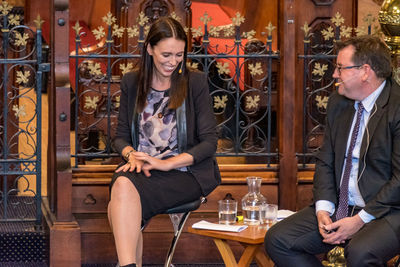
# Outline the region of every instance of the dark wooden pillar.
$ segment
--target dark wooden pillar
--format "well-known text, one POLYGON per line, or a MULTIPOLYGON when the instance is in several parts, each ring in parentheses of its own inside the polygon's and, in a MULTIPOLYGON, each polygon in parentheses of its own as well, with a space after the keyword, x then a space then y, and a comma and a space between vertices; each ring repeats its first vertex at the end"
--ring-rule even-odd
POLYGON ((49 92, 49 137, 48 160, 48 170, 51 195, 50 202, 51 211, 48 213, 56 216, 48 216, 47 219, 50 229, 50 266, 64 267, 77 267, 81 265, 80 229, 72 214, 71 208, 72 204, 71 198, 72 192, 72 177, 70 159, 70 103, 69 66, 69 12, 68 8, 69 4, 69 0, 54 0, 51 4, 51 49, 52 53, 51 64, 51 74, 52 80, 49 92))
POLYGON ((280 144, 279 145, 279 151, 281 156, 280 160, 279 179, 279 208, 284 209, 296 210, 297 185, 297 161, 295 155, 295 133, 294 129, 295 121, 295 100, 293 96, 295 95, 295 76, 296 56, 293 44, 293 40, 295 36, 296 29, 295 16, 295 0, 283 0, 279 2, 279 45, 281 54, 280 63, 281 83, 279 94, 279 110, 278 115, 280 144))

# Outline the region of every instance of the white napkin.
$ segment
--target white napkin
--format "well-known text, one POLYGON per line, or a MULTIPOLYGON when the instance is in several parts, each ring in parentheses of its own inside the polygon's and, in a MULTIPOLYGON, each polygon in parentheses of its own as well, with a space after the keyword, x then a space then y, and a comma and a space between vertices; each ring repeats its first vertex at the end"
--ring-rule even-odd
POLYGON ((212 223, 202 220, 192 225, 192 228, 197 229, 215 230, 220 231, 239 232, 246 229, 249 226, 245 225, 229 225, 214 223, 212 223))
POLYGON ((277 221, 279 221, 283 220, 283 219, 288 217, 295 213, 294 211, 288 210, 278 210, 277 217, 277 221))

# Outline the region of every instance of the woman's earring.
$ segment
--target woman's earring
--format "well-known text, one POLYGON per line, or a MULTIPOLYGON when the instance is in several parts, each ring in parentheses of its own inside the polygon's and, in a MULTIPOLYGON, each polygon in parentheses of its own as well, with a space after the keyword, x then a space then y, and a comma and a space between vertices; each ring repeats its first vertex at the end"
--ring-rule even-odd
POLYGON ((180 68, 178 72, 180 75, 182 72, 182 70, 183 60, 180 65, 180 68))

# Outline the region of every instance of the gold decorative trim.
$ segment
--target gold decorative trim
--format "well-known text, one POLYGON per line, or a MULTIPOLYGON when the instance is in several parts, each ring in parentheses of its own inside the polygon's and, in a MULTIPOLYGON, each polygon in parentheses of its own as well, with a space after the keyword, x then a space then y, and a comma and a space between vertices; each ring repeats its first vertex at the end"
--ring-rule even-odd
POLYGON ((8 4, 8 2, 6 1, 2 1, 0 7, 0 11, 3 16, 5 16, 12 10, 13 6, 8 4))
POLYGON ((92 31, 97 41, 98 40, 99 40, 105 37, 105 31, 103 27, 104 26, 100 26, 96 29, 95 29, 92 31))
POLYGON ((82 28, 83 27, 80 27, 79 21, 76 21, 75 26, 71 28, 74 29, 77 36, 78 36, 80 31, 82 28))
POLYGON ((207 12, 205 12, 203 16, 204 17, 200 17, 200 21, 201 21, 206 25, 213 20, 212 19, 211 16, 210 18, 207 12))
POLYGON ((250 74, 253 76, 259 75, 263 74, 263 71, 261 66, 261 62, 256 62, 256 64, 255 65, 251 64, 248 65, 249 71, 250 69, 250 74))
POLYGON ((236 17, 231 18, 232 20, 233 25, 236 26, 240 26, 245 20, 246 19, 242 16, 241 15, 238 11, 235 16, 236 17))
POLYGON ((213 104, 214 109, 218 109, 220 108, 225 109, 226 106, 226 102, 228 101, 228 99, 227 95, 223 95, 222 97, 218 96, 214 96, 214 106, 213 104))
POLYGON ((253 109, 251 108, 257 109, 259 105, 260 97, 258 94, 256 95, 253 96, 255 97, 250 96, 246 96, 246 108, 249 109, 253 109))
POLYGON ((103 22, 104 22, 109 26, 110 26, 114 23, 116 22, 116 18, 113 16, 111 12, 108 12, 107 15, 102 18, 103 22))
POLYGON ((331 18, 332 24, 333 22, 335 26, 338 27, 342 24, 343 24, 345 20, 344 19, 340 13, 338 12, 337 12, 334 17, 331 18))
POLYGON ((218 62, 216 66, 218 69, 218 73, 221 74, 230 74, 229 64, 227 62, 221 63, 223 62, 218 62))
POLYGON ((45 21, 41 19, 40 15, 39 13, 37 17, 34 21, 34 24, 35 22, 37 28, 40 29, 41 29, 42 25, 44 22, 45 21))

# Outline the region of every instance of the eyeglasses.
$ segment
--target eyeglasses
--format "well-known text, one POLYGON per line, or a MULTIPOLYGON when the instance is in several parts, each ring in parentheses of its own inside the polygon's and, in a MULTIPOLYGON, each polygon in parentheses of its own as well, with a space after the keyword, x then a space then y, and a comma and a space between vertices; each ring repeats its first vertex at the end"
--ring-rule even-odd
POLYGON ((335 64, 335 69, 337 69, 340 76, 342 72, 342 70, 345 70, 355 68, 359 68, 363 66, 361 65, 345 66, 339 66, 335 64))

